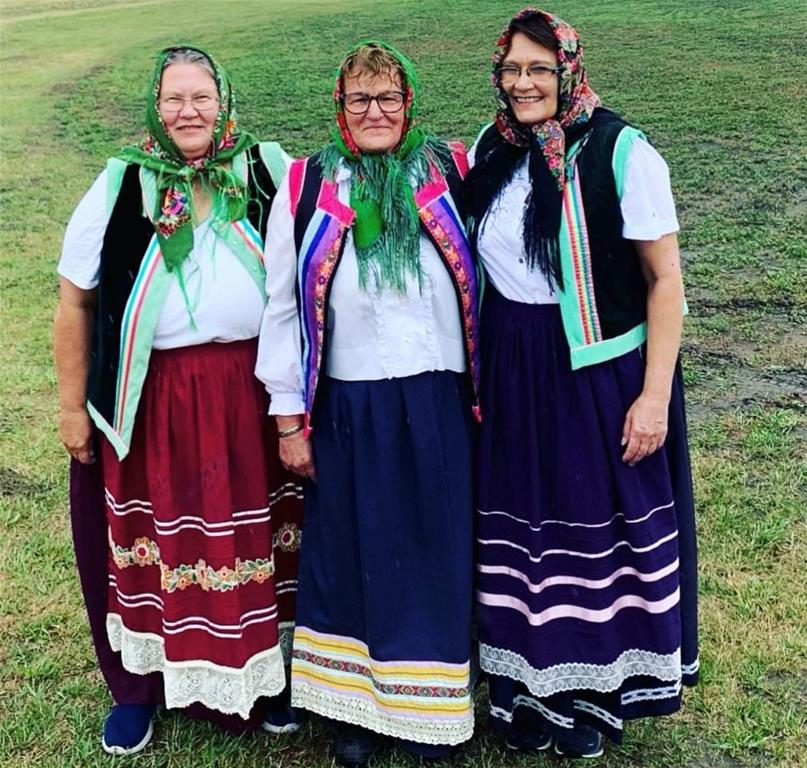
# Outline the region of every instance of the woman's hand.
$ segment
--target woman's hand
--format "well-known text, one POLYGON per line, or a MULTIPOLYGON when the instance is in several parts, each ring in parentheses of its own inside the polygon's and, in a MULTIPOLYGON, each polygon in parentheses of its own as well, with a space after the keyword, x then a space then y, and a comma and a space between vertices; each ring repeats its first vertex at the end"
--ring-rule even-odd
MULTIPOLYGON (((295 473, 314 481, 316 480, 313 453, 310 441, 305 437, 302 429, 285 437, 278 436, 279 454, 280 460, 284 467, 295 473)), ((284 416, 278 415, 276 419, 279 432, 302 426, 302 416, 284 416)))
POLYGON ((647 395, 643 393, 634 402, 628 411, 623 428, 622 444, 625 448, 622 460, 632 466, 653 453, 662 446, 667 435, 668 423, 668 412, 669 404, 668 399, 647 395))
POLYGON ((58 425, 60 438, 68 453, 82 464, 91 464, 95 462, 95 457, 92 445, 92 424, 86 408, 64 409, 60 410, 58 425))

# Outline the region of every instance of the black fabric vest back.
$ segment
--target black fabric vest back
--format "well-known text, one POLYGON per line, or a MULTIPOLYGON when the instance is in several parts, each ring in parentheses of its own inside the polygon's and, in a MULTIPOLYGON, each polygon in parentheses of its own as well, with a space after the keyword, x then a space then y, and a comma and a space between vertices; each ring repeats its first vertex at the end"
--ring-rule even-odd
MULTIPOLYGON (((140 166, 132 164, 127 167, 105 234, 101 253, 96 315, 87 391, 87 399, 109 424, 113 422, 115 407, 116 385, 120 359, 120 346, 123 314, 154 230, 152 222, 143 212, 142 192, 139 178, 140 166)), ((262 238, 276 189, 268 170, 260 157, 259 148, 256 144, 247 151, 250 198, 247 209, 247 217, 262 238)))
MULTIPOLYGON (((622 237, 623 221, 612 165, 614 148, 619 133, 628 124, 617 115, 607 110, 597 109, 591 122, 591 127, 581 139, 584 143, 577 157, 577 171, 579 175, 590 248, 595 300, 604 339, 612 338, 628 331, 643 321, 646 315, 647 287, 641 271, 638 254, 632 242, 622 237)), ((480 138, 476 150, 476 157, 481 159, 505 143, 495 126, 491 125, 480 138)), ((575 290, 571 275, 564 274, 565 290, 575 290)))

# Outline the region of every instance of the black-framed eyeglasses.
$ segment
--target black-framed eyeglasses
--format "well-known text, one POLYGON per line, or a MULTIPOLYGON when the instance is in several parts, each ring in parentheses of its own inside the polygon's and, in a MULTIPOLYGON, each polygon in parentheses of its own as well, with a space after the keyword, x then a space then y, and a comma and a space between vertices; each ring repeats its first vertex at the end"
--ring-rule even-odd
POLYGON ((363 93, 359 93, 341 94, 340 99, 346 112, 356 115, 365 114, 369 109, 372 102, 375 101, 382 112, 386 114, 393 114, 398 112, 403 108, 405 101, 405 93, 396 91, 390 91, 373 96, 363 93))
POLYGON ((496 71, 498 81, 504 86, 512 85, 521 78, 522 73, 526 71, 529 80, 536 83, 548 82, 562 71, 561 66, 553 67, 548 67, 544 65, 534 64, 524 68, 515 65, 507 64, 499 67, 496 71))

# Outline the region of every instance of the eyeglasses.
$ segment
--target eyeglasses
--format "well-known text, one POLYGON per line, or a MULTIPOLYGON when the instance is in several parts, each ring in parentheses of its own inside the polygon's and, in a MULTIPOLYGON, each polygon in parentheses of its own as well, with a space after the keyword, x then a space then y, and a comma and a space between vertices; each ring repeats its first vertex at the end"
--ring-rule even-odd
POLYGON ((499 81, 501 85, 506 86, 513 85, 521 78, 522 72, 526 71, 529 80, 536 83, 545 83, 551 81, 552 78, 561 72, 562 67, 548 67, 543 65, 536 64, 528 66, 524 69, 514 65, 505 65, 498 68, 496 72, 499 81))
POLYGON ((375 96, 371 96, 363 93, 353 93, 340 95, 340 99, 346 111, 352 114, 357 115, 365 114, 369 109, 373 101, 376 101, 380 110, 386 114, 393 114, 398 112, 403 108, 405 99, 405 93, 393 91, 379 94, 375 96))
POLYGON ((209 95, 201 94, 190 98, 172 97, 168 97, 159 101, 161 112, 169 114, 175 114, 180 112, 186 103, 190 103, 191 107, 199 113, 204 113, 209 112, 217 108, 220 102, 219 98, 209 95))

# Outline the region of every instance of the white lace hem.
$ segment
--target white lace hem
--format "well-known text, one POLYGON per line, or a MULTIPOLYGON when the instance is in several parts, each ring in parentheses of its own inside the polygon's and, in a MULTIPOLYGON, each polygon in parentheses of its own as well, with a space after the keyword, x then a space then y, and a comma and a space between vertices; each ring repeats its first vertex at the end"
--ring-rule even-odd
POLYGON ((424 719, 394 715, 385 712, 371 702, 347 695, 335 694, 295 679, 292 686, 292 706, 306 709, 328 718, 356 725, 386 736, 427 744, 453 746, 469 740, 473 736, 474 720, 473 700, 469 700, 468 712, 449 721, 434 719, 424 719))
POLYGON ((155 634, 135 632, 126 628, 119 614, 109 613, 106 622, 107 633, 112 649, 121 653, 123 666, 127 671, 143 675, 159 671, 163 676, 167 708, 183 708, 197 702, 225 714, 237 714, 246 720, 256 700, 263 696, 272 696, 282 692, 286 683, 283 659, 279 645, 253 655, 242 668, 225 667, 206 660, 196 660, 175 662, 165 659, 163 638, 155 634))
POLYGON ((534 696, 542 698, 570 690, 591 690, 603 693, 618 690, 627 678, 635 676, 648 676, 667 682, 680 682, 682 673, 680 649, 666 655, 638 649, 626 650, 612 663, 604 665, 581 663, 565 663, 541 669, 532 667, 523 656, 510 650, 497 648, 480 643, 480 665, 485 672, 510 678, 523 683, 534 696))

